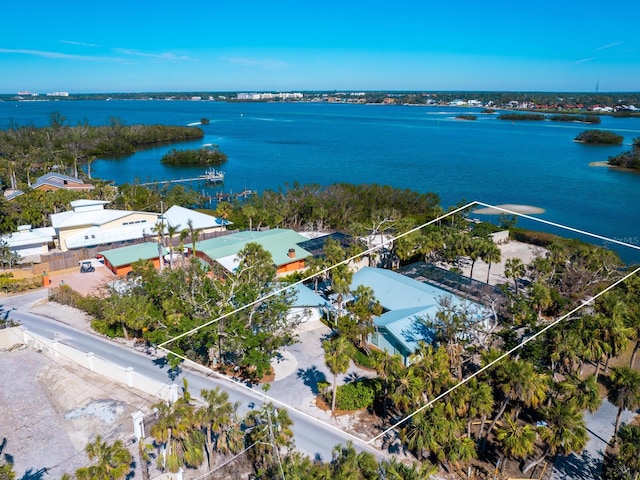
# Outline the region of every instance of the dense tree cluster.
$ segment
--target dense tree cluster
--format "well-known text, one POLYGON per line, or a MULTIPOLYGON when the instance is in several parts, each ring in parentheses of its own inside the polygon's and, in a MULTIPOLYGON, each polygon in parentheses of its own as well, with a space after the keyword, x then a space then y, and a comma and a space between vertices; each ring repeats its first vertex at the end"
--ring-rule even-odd
POLYGON ((439 198, 435 193, 420 193, 377 184, 359 185, 341 183, 324 186, 316 184, 303 185, 295 184, 284 189, 274 190, 267 190, 252 198, 246 203, 227 204, 229 219, 241 228, 247 227, 256 228, 264 226, 319 230, 331 229, 346 230, 358 229, 372 222, 382 221, 386 218, 397 220, 404 216, 411 217, 420 223, 434 218, 440 213, 439 198))
POLYGON ((587 115, 575 115, 559 114, 555 114, 548 117, 550 121, 569 122, 577 122, 584 123, 597 124, 601 123, 601 119, 596 115, 591 114, 587 115))
POLYGON ((203 148, 187 150, 181 150, 173 149, 162 157, 161 163, 172 165, 219 165, 227 161, 227 155, 215 148, 209 148, 203 147, 203 148))
POLYGON ((615 156, 609 158, 608 163, 613 166, 638 170, 640 169, 640 137, 633 140, 633 145, 631 150, 615 156))
POLYGON ((502 114, 497 117, 500 120, 523 121, 523 120, 532 121, 542 121, 546 119, 546 116, 542 114, 532 113, 505 113, 507 114, 502 114))
MULTIPOLYGON (((279 349, 296 341, 293 332, 298 322, 287 314, 293 298, 291 289, 274 294, 275 269, 270 254, 251 242, 239 255, 240 261, 234 273, 223 271, 221 267, 215 272, 201 266, 200 262, 194 261, 182 268, 170 268, 158 273, 151 264, 143 263, 136 265, 133 275, 139 279, 122 292, 111 291, 108 302, 101 297, 66 298, 68 287, 64 286, 52 292, 51 298, 65 303, 72 303, 92 314, 94 329, 112 337, 141 338, 156 346, 174 338, 170 346, 173 352, 207 366, 238 372, 249 379, 259 379, 270 371, 270 362, 279 349), (194 330, 187 338, 185 333, 194 330), (197 328, 206 323, 207 328, 197 328)), ((184 232, 197 239, 197 234, 185 228, 184 232)))
POLYGON ((624 137, 621 136, 612 132, 600 130, 588 130, 582 132, 576 136, 575 141, 584 143, 589 144, 609 144, 618 145, 622 143, 624 137))
POLYGON ((0 187, 11 187, 25 189, 30 181, 43 174, 52 171, 65 171, 70 170, 76 178, 79 174, 78 167, 86 164, 88 177, 90 178, 90 164, 97 157, 107 157, 132 154, 136 148, 150 144, 198 139, 204 136, 203 130, 195 127, 189 127, 158 125, 126 125, 120 120, 114 117, 107 126, 91 126, 87 123, 71 126, 67 125, 64 118, 60 113, 54 112, 51 117, 49 126, 41 128, 14 125, 8 129, 0 131, 0 187))

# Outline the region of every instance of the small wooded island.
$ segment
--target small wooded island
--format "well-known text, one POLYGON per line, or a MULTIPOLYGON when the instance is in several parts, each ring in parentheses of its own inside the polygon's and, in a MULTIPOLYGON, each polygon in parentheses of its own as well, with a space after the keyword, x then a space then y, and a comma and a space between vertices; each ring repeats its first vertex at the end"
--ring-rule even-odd
POLYGON ((530 121, 541 121, 545 120, 546 116, 542 114, 528 113, 508 113, 497 116, 497 118, 501 120, 511 120, 516 121, 514 120, 523 121, 525 120, 530 121))
POLYGON ((465 120, 477 120, 477 116, 472 114, 460 114, 455 117, 456 119, 465 120))
POLYGON ((619 145, 623 142, 623 137, 612 132, 593 129, 591 130, 587 130, 582 132, 576 136, 574 141, 587 144, 608 145, 619 145))
POLYGON ((203 147, 198 149, 182 150, 173 149, 162 157, 161 163, 172 165, 219 165, 227 161, 227 155, 219 151, 217 147, 203 147))
POLYGON ((549 115, 549 121, 570 122, 586 123, 593 124, 597 124, 601 123, 601 119, 596 115, 591 114, 581 115, 559 114, 554 115, 549 115))
POLYGON ((612 166, 637 170, 640 170, 640 136, 634 140, 631 150, 609 158, 607 163, 612 166))

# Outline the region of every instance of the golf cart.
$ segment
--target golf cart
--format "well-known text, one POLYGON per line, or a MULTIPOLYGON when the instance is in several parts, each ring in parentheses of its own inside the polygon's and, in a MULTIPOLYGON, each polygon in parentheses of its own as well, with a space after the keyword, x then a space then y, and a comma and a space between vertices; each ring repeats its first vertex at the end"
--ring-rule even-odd
POLYGON ((81 273, 85 273, 94 272, 95 270, 94 266, 92 265, 91 261, 83 261, 82 263, 81 261, 80 271, 81 273))

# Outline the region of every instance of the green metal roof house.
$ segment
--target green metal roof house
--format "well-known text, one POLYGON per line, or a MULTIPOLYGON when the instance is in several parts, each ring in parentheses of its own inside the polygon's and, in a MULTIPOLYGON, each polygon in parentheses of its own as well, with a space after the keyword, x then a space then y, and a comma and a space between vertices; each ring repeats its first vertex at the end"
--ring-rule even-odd
MULTIPOLYGON (((228 270, 233 271, 237 266, 237 254, 249 243, 256 243, 271 254, 274 263, 277 268, 277 273, 283 273, 297 270, 304 267, 304 260, 313 255, 302 248, 298 244, 309 239, 291 229, 280 229, 279 228, 261 231, 245 231, 201 241, 196 243, 196 255, 211 263, 218 262, 228 270)), ((193 251, 193 245, 189 248, 193 251)))
MULTIPOLYGON (((132 270, 131 264, 139 260, 151 260, 156 268, 160 267, 158 243, 152 242, 147 242, 123 247, 99 252, 98 255, 104 258, 105 265, 116 275, 123 275, 132 270)), ((162 257, 169 252, 162 246, 162 257)))

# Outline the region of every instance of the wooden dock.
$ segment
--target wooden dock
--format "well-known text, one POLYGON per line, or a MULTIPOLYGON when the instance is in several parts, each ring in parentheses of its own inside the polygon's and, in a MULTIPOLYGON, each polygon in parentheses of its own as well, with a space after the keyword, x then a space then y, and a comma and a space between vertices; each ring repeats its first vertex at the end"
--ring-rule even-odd
POLYGON ((258 193, 254 190, 245 189, 244 191, 234 193, 232 192, 219 192, 212 195, 203 195, 209 202, 216 201, 228 201, 234 199, 247 198, 258 193))
POLYGON ((196 177, 188 178, 175 179, 163 180, 148 182, 140 183, 137 185, 143 186, 178 183, 184 183, 200 181, 204 181, 210 183, 221 183, 224 181, 224 177, 214 178, 205 174, 203 174, 196 177))

